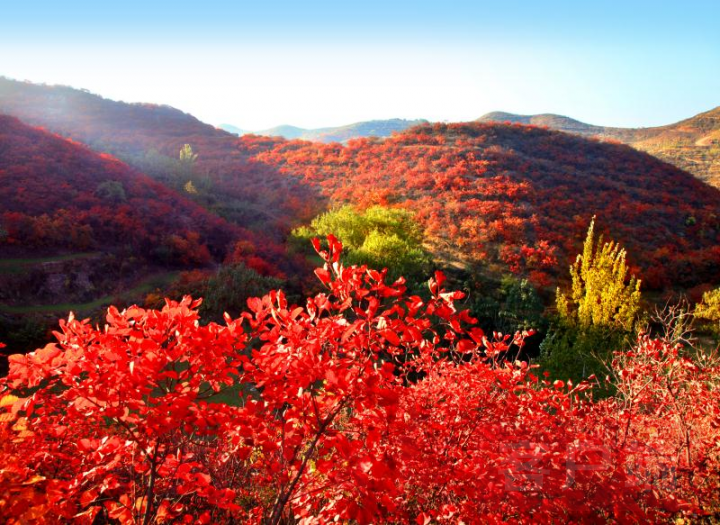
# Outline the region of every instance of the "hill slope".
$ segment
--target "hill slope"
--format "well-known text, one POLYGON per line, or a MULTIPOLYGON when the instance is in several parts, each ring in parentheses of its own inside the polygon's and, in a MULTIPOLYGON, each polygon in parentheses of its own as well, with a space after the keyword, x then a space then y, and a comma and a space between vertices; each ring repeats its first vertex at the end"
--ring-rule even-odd
POLYGON ((694 174, 716 187, 720 187, 720 106, 712 110, 671 125, 653 128, 635 130, 628 139, 626 131, 612 132, 608 135, 630 144, 634 147, 652 154, 694 174))
POLYGON ((214 154, 224 149, 231 150, 234 138, 231 134, 203 123, 194 117, 172 107, 152 104, 132 104, 110 100, 86 91, 64 86, 51 86, 15 81, 0 76, 0 112, 13 115, 30 124, 45 127, 54 132, 86 144, 98 150, 111 150, 114 155, 135 155, 153 148, 161 153, 174 157, 182 146, 193 138, 199 143, 214 145, 206 154, 214 154))
POLYGON ((4 244, 22 244, 50 247, 73 247, 92 248, 107 244, 129 244, 140 253, 150 258, 168 236, 194 231, 201 235, 211 253, 223 256, 228 244, 239 230, 207 212, 189 200, 108 155, 100 155, 81 145, 24 124, 16 118, 0 115, 0 199, 7 233, 4 244), (21 215, 31 219, 60 217, 71 229, 55 232, 47 228, 34 228, 31 235, 17 236, 13 225, 22 223, 21 215), (72 231, 72 227, 86 229, 81 241, 72 231))
MULTIPOLYGON (((89 283, 82 288, 84 292, 102 293, 119 284, 119 274, 136 276, 148 268, 184 268, 201 266, 222 260, 234 242, 248 237, 242 230, 209 213, 191 201, 108 155, 100 155, 81 145, 24 124, 12 117, 0 115, 0 259, 16 261, 43 255, 49 263, 76 260, 84 266, 93 261, 98 265, 109 264, 97 277, 105 284, 89 283), (116 262, 110 264, 107 255, 116 262)), ((20 292, 19 300, 29 301, 24 291, 4 283, 0 298, 8 299, 20 292)), ((23 265, 13 264, 21 271, 23 265)), ((52 270, 52 264, 42 267, 52 270)), ((74 298, 64 296, 65 302, 74 298)))
POLYGON ((531 115, 518 115, 501 112, 489 113, 477 120, 480 122, 512 122, 539 126, 582 135, 614 139, 649 153, 692 173, 701 179, 720 188, 720 107, 676 123, 664 126, 648 128, 625 128, 594 126, 564 116, 551 114, 531 115))
MULTIPOLYGON (((358 139, 344 146, 292 141, 265 142, 257 145, 257 160, 272 164, 323 189, 333 202, 352 202, 362 205, 376 203, 393 204, 413 209, 424 226, 436 253, 457 258, 468 264, 485 264, 490 270, 508 268, 547 283, 558 268, 564 273, 592 216, 597 214, 599 224, 625 245, 651 287, 661 288, 671 283, 684 286, 720 279, 720 246, 720 192, 680 170, 626 146, 604 143, 540 128, 516 125, 470 123, 422 125, 385 140, 358 139)), ((249 136, 242 138, 248 148, 261 139, 249 136)))
POLYGON ((151 176, 182 191, 184 184, 193 178, 198 191, 186 195, 214 213, 241 226, 257 231, 263 238, 261 249, 271 242, 279 242, 283 233, 297 217, 304 218, 314 213, 317 196, 294 184, 269 166, 254 163, 245 151, 238 147, 238 137, 203 123, 194 117, 171 107, 148 104, 131 104, 110 100, 86 91, 63 86, 39 85, 0 77, 0 112, 15 116, 30 124, 44 127, 63 136, 85 143, 97 151, 111 153, 151 176), (199 157, 191 173, 177 163, 179 150, 188 143, 199 157))

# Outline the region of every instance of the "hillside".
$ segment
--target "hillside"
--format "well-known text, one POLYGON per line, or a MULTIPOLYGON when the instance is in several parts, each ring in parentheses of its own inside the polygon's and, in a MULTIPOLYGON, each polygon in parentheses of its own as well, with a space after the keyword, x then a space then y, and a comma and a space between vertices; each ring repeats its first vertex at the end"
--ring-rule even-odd
POLYGON ((213 145, 213 149, 203 153, 214 158, 224 149, 231 150, 234 136, 203 123, 192 116, 169 106, 150 104, 133 104, 106 99, 87 91, 64 86, 52 86, 22 82, 0 77, 0 113, 11 114, 32 125, 43 126, 54 132, 86 144, 98 150, 111 149, 114 155, 136 155, 153 148, 162 154, 174 157, 182 146, 189 141, 213 145))
MULTIPOLYGON (((597 213, 599 224, 629 248, 631 259, 642 268, 648 287, 685 286, 717 281, 719 193, 683 172, 629 148, 528 126, 496 124, 422 124, 386 139, 354 139, 342 145, 249 135, 236 137, 172 108, 115 102, 71 88, 30 84, 6 80, 0 80, 0 108, 61 133, 78 138, 106 151, 134 151, 123 158, 180 192, 189 181, 195 184, 193 191, 184 193, 210 212, 251 230, 250 252, 256 250, 275 266, 285 264, 284 237, 290 227, 304 223, 325 208, 328 202, 385 203, 414 209, 428 234, 429 243, 439 260, 468 265, 483 264, 490 272, 512 271, 533 276, 537 283, 551 283, 572 257, 592 215, 597 213), (177 174, 177 157, 171 158, 174 149, 189 143, 199 158, 191 170, 177 174), (687 271, 688 264, 694 264, 694 275, 687 271), (167 155, 153 153, 164 147, 167 155)), ((564 126, 579 128, 582 123, 565 119, 564 126)), ((545 115, 541 122, 558 122, 558 117, 545 115)))
POLYGON ((664 126, 647 128, 625 128, 594 126, 564 116, 551 114, 531 115, 518 115, 501 112, 489 113, 477 120, 480 122, 509 122, 526 124, 550 128, 565 132, 616 140, 632 146, 692 173, 701 179, 720 188, 720 107, 711 110, 682 121, 664 126))
MULTIPOLYGON (((315 196, 266 165, 253 163, 245 152, 238 148, 236 136, 203 123, 194 117, 171 107, 148 104, 131 104, 110 100, 86 91, 63 86, 40 85, 0 77, 0 112, 14 116, 29 124, 43 127, 53 132, 88 145, 96 151, 109 153, 181 192, 188 181, 192 179, 197 191, 185 194, 221 218, 255 231, 264 238, 263 247, 271 240, 277 243, 296 217, 305 218, 314 212, 315 196), (197 157, 197 164, 190 170, 178 165, 178 154, 185 144, 190 144, 197 157)), ((276 248, 269 246, 268 252, 277 252, 276 248)))
POLYGON ((70 302, 91 300, 118 289, 152 272, 206 266, 223 260, 236 241, 250 238, 248 233, 209 213, 186 198, 108 155, 100 155, 79 144, 24 124, 12 117, 0 115, 0 263, 7 270, 0 289, 0 303, 36 304, 40 301, 70 302))
POLYGON ((322 189, 332 202, 350 202, 362 205, 377 203, 404 206, 416 212, 436 255, 466 264, 530 275, 538 283, 549 284, 574 256, 592 215, 598 215, 598 223, 628 248, 631 260, 641 269, 648 288, 662 288, 669 285, 688 286, 720 279, 717 261, 720 256, 719 191, 704 184, 687 173, 623 145, 605 143, 534 127, 504 124, 425 124, 384 140, 359 139, 344 145, 291 141, 268 141, 252 136, 241 137, 246 147, 257 151, 256 160, 271 164, 322 189))
POLYGON ((181 258, 199 256, 201 251, 222 258, 230 242, 240 231, 185 198, 108 155, 98 154, 79 144, 22 123, 16 118, 0 115, 0 172, 2 179, 0 198, 6 234, 2 244, 42 248, 96 248, 105 245, 128 244, 139 254, 151 260, 169 236, 176 235, 187 237, 194 232, 203 239, 197 254, 190 250, 177 256, 181 258), (61 221, 53 228, 50 223, 55 220, 61 221))
POLYGON ((634 147, 652 154, 660 158, 692 173, 716 187, 720 187, 720 106, 712 110, 671 125, 654 128, 635 130, 630 139, 626 139, 623 132, 608 135, 619 140, 626 141, 634 147))
POLYGON ((394 133, 403 131, 413 126, 428 122, 423 120, 388 119, 386 120, 375 120, 359 122, 343 126, 312 129, 306 129, 288 125, 279 126, 265 130, 257 131, 251 134, 266 136, 276 136, 291 140, 296 139, 326 143, 335 142, 345 142, 355 138, 388 137, 394 133))

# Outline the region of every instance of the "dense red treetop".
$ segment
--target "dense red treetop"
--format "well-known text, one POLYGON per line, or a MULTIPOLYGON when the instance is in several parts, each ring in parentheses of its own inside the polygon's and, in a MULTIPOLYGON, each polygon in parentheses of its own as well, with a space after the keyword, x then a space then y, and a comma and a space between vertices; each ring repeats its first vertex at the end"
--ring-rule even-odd
POLYGON ((628 249, 631 260, 642 268, 647 285, 661 287, 670 284, 689 285, 697 282, 719 280, 720 193, 685 172, 625 146, 605 143, 529 126, 500 124, 425 124, 384 140, 359 139, 344 145, 275 140, 248 136, 240 138, 243 150, 255 153, 255 158, 320 187, 332 200, 359 204, 392 203, 415 210, 430 239, 441 252, 449 252, 465 260, 502 264, 514 271, 526 271, 542 283, 544 272, 566 267, 593 214, 628 249))

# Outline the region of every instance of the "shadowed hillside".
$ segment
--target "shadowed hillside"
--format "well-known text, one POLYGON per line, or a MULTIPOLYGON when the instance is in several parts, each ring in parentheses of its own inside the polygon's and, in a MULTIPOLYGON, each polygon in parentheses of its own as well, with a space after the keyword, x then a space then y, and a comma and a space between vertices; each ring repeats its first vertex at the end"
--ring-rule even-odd
POLYGON ((168 254, 178 265, 196 258, 201 263, 224 257, 229 244, 241 234, 241 230, 210 214, 186 198, 108 155, 98 154, 79 144, 22 123, 13 117, 0 115, 0 173, 2 177, 0 196, 4 229, 3 246, 92 250, 108 246, 128 245, 139 255, 151 260, 158 257, 173 236, 197 239, 195 246, 168 254))
POLYGON ((109 294, 126 293, 147 277, 154 277, 153 283, 161 283, 160 275, 182 269, 212 266, 223 261, 236 243, 252 239, 250 233, 211 214, 190 200, 106 154, 98 154, 79 144, 24 124, 12 117, 0 116, 0 270, 0 311, 19 313, 38 311, 39 305, 68 304, 90 303, 109 294))
POLYGON ((27 123, 43 127, 53 132, 86 144, 97 151, 110 153, 179 191, 210 211, 231 222, 256 231, 263 236, 266 244, 281 242, 284 232, 298 220, 309 217, 315 212, 318 199, 308 190, 279 174, 269 166, 254 163, 239 146, 236 136, 203 123, 192 116, 170 107, 147 104, 131 104, 110 100, 85 91, 63 86, 42 85, 16 81, 0 77, 0 112, 12 115, 27 123), (178 163, 178 154, 185 144, 189 144, 198 159, 192 168, 178 163), (194 186, 186 187, 191 180, 194 186))

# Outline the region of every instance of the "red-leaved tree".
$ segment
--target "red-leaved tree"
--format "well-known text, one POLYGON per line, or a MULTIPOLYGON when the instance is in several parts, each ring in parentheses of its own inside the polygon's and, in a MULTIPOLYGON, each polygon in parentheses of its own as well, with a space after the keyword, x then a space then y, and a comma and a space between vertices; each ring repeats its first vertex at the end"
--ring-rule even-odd
MULTIPOLYGON (((197 301, 168 302, 162 310, 110 309, 103 329, 72 318, 61 322, 57 342, 26 356, 10 356, 10 374, 0 382, 0 513, 7 523, 164 523, 415 523, 655 522, 680 513, 711 513, 718 464, 717 367, 690 367, 676 360, 667 374, 668 360, 647 361, 646 339, 637 352, 616 360, 623 396, 595 404, 585 391, 591 386, 541 381, 527 364, 508 359, 510 344, 522 344, 523 334, 487 337, 468 314, 454 306, 463 293, 444 290, 442 273, 429 280, 429 300, 407 294, 403 280, 385 283, 386 273, 363 267, 346 267, 338 260, 343 246, 331 236, 326 251, 314 242, 326 265, 315 272, 327 291, 291 307, 281 291, 248 301, 248 311, 235 320, 226 315, 225 324, 200 324, 197 301), (666 456, 678 461, 669 484, 666 456), (631 383, 651 380, 653 385, 638 391, 631 383), (701 382, 687 387, 684 380, 701 382)), ((668 343, 656 342, 652 351, 664 352, 668 343)))

